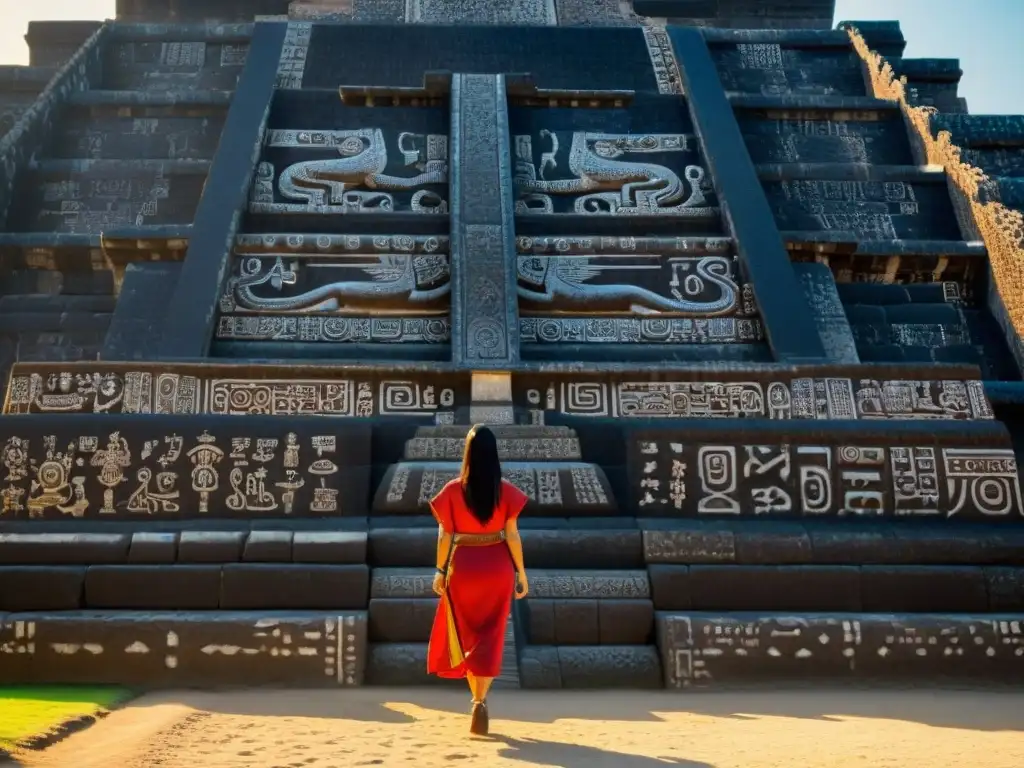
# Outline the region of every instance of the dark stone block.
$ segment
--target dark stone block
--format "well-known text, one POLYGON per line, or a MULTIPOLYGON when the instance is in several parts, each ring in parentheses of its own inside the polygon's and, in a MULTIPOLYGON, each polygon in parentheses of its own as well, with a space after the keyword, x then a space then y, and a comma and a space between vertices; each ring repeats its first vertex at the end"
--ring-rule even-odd
POLYGON ((369 630, 371 641, 377 643, 423 643, 429 640, 432 625, 438 604, 438 599, 418 598, 420 599, 373 599, 369 601, 369 630))
POLYGON ((727 524, 713 521, 696 521, 674 520, 653 530, 651 521, 641 521, 645 562, 650 563, 699 563, 732 562, 736 557, 734 532, 727 524))
POLYGON ((178 549, 178 561, 182 563, 231 563, 240 561, 247 533, 240 531, 186 531, 180 534, 178 549))
POLYGON ((726 683, 746 684, 768 680, 843 679, 851 676, 856 665, 853 658, 857 651, 852 622, 862 617, 817 615, 795 616, 791 614, 771 615, 740 613, 729 615, 660 613, 656 615, 658 646, 665 670, 665 687, 684 688, 726 683))
POLYGON ((654 624, 654 613, 653 602, 649 600, 598 600, 599 645, 645 645, 650 643, 654 624))
POLYGON ((554 606, 555 601, 550 599, 527 598, 523 603, 518 604, 523 607, 524 628, 527 641, 532 645, 554 645, 556 634, 554 606))
POLYGON ((177 561, 178 549, 178 534, 173 532, 136 532, 131 535, 131 542, 127 559, 129 563, 146 564, 172 564, 177 561))
POLYGON ((373 643, 369 647, 366 681, 368 685, 397 686, 446 685, 452 687, 465 686, 464 680, 447 680, 427 673, 427 657, 428 643, 373 643))
POLYGON ((690 570, 688 566, 668 564, 652 564, 648 568, 654 607, 659 610, 689 610, 692 606, 692 590, 690 582, 690 570))
POLYGON ((153 263, 139 264, 131 263, 126 266, 115 312, 110 321, 104 342, 101 357, 106 360, 144 360, 156 357, 168 305, 181 271, 181 263, 153 263))
POLYGON ((369 585, 369 568, 365 565, 253 564, 236 564, 224 565, 221 584, 221 607, 226 610, 273 609, 365 609, 368 601, 369 585))
POLYGON ((1024 654, 1017 653, 1024 644, 1018 615, 995 614, 967 615, 888 615, 863 617, 858 624, 860 644, 856 654, 857 675, 864 678, 890 681, 909 680, 940 681, 946 678, 989 680, 1001 683, 1018 683, 1024 679, 1024 654))
POLYGON ((662 668, 657 649, 653 646, 641 645, 618 646, 603 645, 599 646, 557 646, 561 683, 563 688, 610 688, 653 689, 662 688, 662 668))
POLYGON ((89 389, 90 374, 68 382, 59 376, 42 376, 42 391, 30 398, 13 394, 22 386, 13 387, 8 407, 19 414, 4 417, 0 440, 16 437, 21 440, 23 457, 18 480, 10 484, 13 502, 0 512, 3 517, 21 519, 67 519, 68 515, 111 522, 118 519, 315 517, 364 516, 367 511, 371 425, 364 420, 334 419, 327 435, 323 417, 247 415, 242 438, 238 438, 240 422, 231 413, 205 414, 194 411, 226 407, 202 400, 211 395, 199 377, 187 374, 142 371, 106 376, 101 389, 89 389), (60 408, 69 397, 86 411, 72 418, 45 411, 60 408), (40 474, 48 460, 66 462, 72 469, 41 480, 40 474), (59 449, 47 460, 47 446, 51 438, 59 449), (100 472, 85 467, 102 467, 116 461, 116 466, 100 472), (66 381, 69 392, 62 392, 60 381, 66 381), (285 467, 294 460, 300 469, 285 467), (121 413, 106 413, 115 406, 121 413))
POLYGON ((525 689, 562 689, 562 682, 558 650, 554 645, 548 646, 532 645, 521 648, 519 662, 520 686, 525 689))
POLYGON ((810 539, 814 562, 822 564, 861 564, 899 562, 900 545, 891 529, 867 524, 821 524, 817 522, 806 524, 810 539))
POLYGON ((598 601, 590 599, 554 599, 552 605, 555 639, 554 645, 596 645, 600 643, 600 634, 598 616, 598 601))
POLYGON ((1024 533, 1002 528, 994 530, 990 527, 956 526, 908 526, 893 526, 892 531, 897 545, 891 553, 896 558, 889 562, 920 565, 937 564, 960 565, 980 565, 1000 563, 1024 563, 1024 533))
POLYGON ((365 563, 367 552, 367 533, 360 531, 296 531, 293 536, 292 549, 292 558, 294 562, 311 563, 350 564, 365 563))
POLYGON ((689 582, 692 605, 695 610, 733 611, 861 611, 860 574, 856 567, 830 566, 732 566, 694 565, 689 567, 689 582))
POLYGON ((12 564, 79 565, 124 563, 127 559, 130 542, 130 534, 87 533, 79 534, 47 533, 37 534, 30 533, 20 534, 0 534, 0 564, 12 564))
POLYGON ((201 612, 70 611, 57 613, 9 613, 0 627, 0 646, 11 651, 0 655, 0 677, 12 683, 109 684, 136 686, 205 687, 226 685, 351 686, 362 685, 366 663, 366 612, 337 613, 201 612))
POLYGON ((809 563, 813 558, 810 536, 800 523, 768 522, 759 522, 754 525, 748 526, 738 524, 734 527, 735 561, 741 564, 752 564, 779 565, 809 563))
POLYGON ((968 566, 864 566, 861 571, 863 610, 875 612, 984 612, 989 610, 989 600, 984 571, 980 568, 968 566))
POLYGON ((602 568, 606 569, 642 567, 644 562, 641 534, 639 530, 533 530, 523 529, 521 536, 529 567, 534 568, 602 568))
POLYGON ((294 534, 289 531, 252 531, 247 536, 242 554, 242 560, 246 562, 261 562, 284 563, 292 562, 293 558, 292 543, 294 534))
POLYGON ((221 567, 216 565, 126 565, 122 566, 93 566, 88 569, 85 580, 85 607, 93 609, 143 610, 212 610, 220 607, 221 567))
POLYGON ((989 610, 996 612, 1017 612, 1024 611, 1024 569, 1020 568, 1000 567, 983 568, 987 586, 989 601, 989 610))
POLYGON ((0 611, 47 611, 78 610, 82 605, 83 586, 86 568, 70 566, 45 567, 29 566, 0 566, 0 611))
POLYGON ((374 528, 369 535, 369 560, 377 567, 404 567, 431 566, 435 564, 438 534, 436 526, 431 528, 374 528))

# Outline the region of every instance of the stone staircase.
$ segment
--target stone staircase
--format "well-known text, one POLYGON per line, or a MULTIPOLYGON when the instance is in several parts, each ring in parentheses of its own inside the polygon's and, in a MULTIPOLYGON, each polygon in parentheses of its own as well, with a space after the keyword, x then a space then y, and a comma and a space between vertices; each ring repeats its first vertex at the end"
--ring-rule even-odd
MULTIPOLYGON (((531 497, 520 521, 532 592, 523 602, 515 602, 507 633, 503 673, 496 684, 540 688, 604 686, 660 687, 660 664, 653 643, 653 610, 635 521, 620 517, 606 477, 599 467, 582 461, 578 437, 567 427, 525 426, 494 426, 506 477, 531 497)), ((372 683, 429 682, 425 673, 426 643, 436 604, 430 589, 437 527, 428 516, 427 501, 449 480, 457 475, 468 426, 420 427, 406 443, 402 460, 387 469, 376 493, 370 530, 371 583, 368 680, 372 683)))
MULTIPOLYGON (((1020 371, 988 306, 986 292, 988 270, 984 245, 965 238, 950 198, 944 169, 920 166, 897 104, 870 98, 861 61, 844 30, 740 33, 709 29, 707 36, 723 85, 730 96, 749 151, 793 261, 827 264, 833 275, 861 362, 896 363, 967 363, 981 366, 986 379, 1019 379, 1020 371)), ((897 25, 865 25, 864 33, 873 47, 886 52, 910 81, 919 103, 961 109, 955 94, 960 69, 943 60, 902 60, 903 38, 897 25)))
MULTIPOLYGON (((233 90, 245 62, 252 25, 120 25, 105 29, 93 43, 99 50, 79 54, 99 59, 86 88, 66 94, 53 108, 52 127, 47 132, 27 131, 18 141, 37 144, 29 161, 19 167, 4 232, 0 232, 0 255, 5 269, 0 277, 0 337, 3 341, 2 378, 13 361, 95 360, 102 352, 127 262, 180 261, 186 248, 194 214, 217 148, 233 90)), ((38 68, 20 76, 26 86, 42 77, 38 68)))

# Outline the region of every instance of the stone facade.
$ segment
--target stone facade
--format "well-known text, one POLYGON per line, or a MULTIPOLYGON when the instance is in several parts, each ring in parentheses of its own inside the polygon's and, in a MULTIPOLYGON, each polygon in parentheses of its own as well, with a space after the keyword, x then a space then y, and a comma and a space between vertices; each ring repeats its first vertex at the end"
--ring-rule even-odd
POLYGON ((435 605, 429 585, 436 535, 426 503, 457 471, 468 425, 487 421, 497 432, 505 476, 530 497, 521 525, 533 593, 514 607, 502 684, 541 688, 691 688, 774 679, 1022 679, 1024 664, 1024 509, 1017 457, 1024 421, 1021 242, 1024 119, 972 117, 957 92, 958 65, 907 59, 898 24, 847 22, 831 30, 831 1, 552 0, 121 0, 115 22, 32 26, 32 66, 0 70, 0 361, 5 395, 0 438, 0 681, 34 683, 396 685, 425 682, 426 643, 435 605))

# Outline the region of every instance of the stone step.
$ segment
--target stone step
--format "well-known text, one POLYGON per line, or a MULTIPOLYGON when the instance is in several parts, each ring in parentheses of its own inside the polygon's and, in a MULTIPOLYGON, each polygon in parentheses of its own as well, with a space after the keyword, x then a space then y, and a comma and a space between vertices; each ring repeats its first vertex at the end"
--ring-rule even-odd
POLYGON ((132 177, 144 174, 151 174, 159 177, 199 175, 205 177, 209 172, 212 162, 207 159, 175 159, 155 158, 143 159, 133 158, 127 159, 117 158, 87 159, 79 158, 46 158, 32 161, 28 166, 29 171, 45 176, 70 176, 83 175, 110 178, 132 177))
POLYGON ((179 39, 143 40, 126 41, 114 39, 105 46, 102 89, 121 90, 162 91, 167 89, 234 90, 249 50, 248 40, 243 38, 230 38, 223 41, 207 42, 195 39, 198 35, 182 32, 183 37, 179 39))
POLYGON ((367 615, 365 611, 217 611, 195 612, 138 611, 71 611, 0 614, 0 680, 24 684, 105 684, 180 687, 230 685, 358 686, 364 683, 367 655, 367 615))
POLYGON ((79 333, 83 332, 100 334, 100 343, 102 343, 102 336, 109 327, 112 316, 111 312, 67 311, 24 311, 0 313, 0 334, 46 333, 79 333))
POLYGON ((6 134, 34 102, 56 72, 54 68, 46 67, 12 66, 0 66, 0 139, 6 134))
MULTIPOLYGON (((930 239, 910 238, 905 240, 897 239, 866 239, 851 230, 789 230, 783 229, 779 232, 788 248, 797 248, 804 244, 819 248, 823 253, 836 252, 867 256, 944 256, 949 258, 982 260, 987 258, 987 249, 982 241, 965 241, 961 239, 930 239)), ((951 271, 948 265, 945 270, 951 271)))
POLYGON ((657 642, 664 669, 666 687, 678 689, 761 682, 882 680, 888 683, 964 679, 1015 682, 1024 681, 1024 630, 1020 614, 893 614, 827 613, 750 613, 732 614, 665 612, 657 614, 657 642))
POLYGON ((838 64, 831 62, 809 62, 803 66, 797 65, 782 66, 789 62, 775 61, 776 66, 760 69, 744 68, 739 56, 716 57, 719 77, 727 93, 790 95, 804 98, 821 97, 865 97, 866 90, 859 57, 851 50, 840 55, 846 60, 838 64))
POLYGON ((204 562, 184 564, 132 564, 73 566, 0 566, 0 612, 88 610, 345 610, 365 609, 367 602, 369 570, 365 564, 204 562))
POLYGON ((238 43, 247 43, 251 38, 255 26, 249 22, 238 22, 208 21, 197 20, 185 22, 175 22, 135 23, 128 21, 122 21, 110 29, 109 42, 120 44, 133 42, 142 43, 179 43, 183 42, 238 43))
MULTIPOLYGON (((537 437, 531 436, 511 438, 499 437, 497 441, 500 459, 504 462, 529 462, 580 461, 582 457, 579 439, 575 437, 537 437)), ((465 447, 464 438, 418 437, 408 440, 405 445, 404 458, 408 461, 461 461, 465 447)))
POLYGON ((46 161, 38 169, 22 174, 18 181, 19 194, 12 207, 8 228, 16 232, 53 232, 77 234, 98 234, 113 230, 150 225, 185 225, 191 223, 206 180, 207 163, 177 163, 166 161, 89 161, 81 166, 74 161, 46 161))
MULTIPOLYGON (((650 598, 650 588, 647 572, 643 570, 563 570, 529 569, 530 598, 589 599, 631 599, 646 600, 650 598)), ((434 568, 374 568, 371 573, 370 598, 427 598, 433 595, 431 587, 434 568)))
POLYGON ((909 183, 861 185, 855 182, 847 182, 837 186, 832 182, 814 179, 762 181, 768 202, 780 230, 787 236, 790 231, 823 232, 830 236, 842 231, 855 240, 942 240, 955 241, 963 238, 947 187, 943 182, 944 176, 930 174, 923 180, 917 179, 909 183))
POLYGON ((59 124, 49 149, 50 157, 63 159, 80 158, 115 160, 143 159, 148 160, 211 160, 216 153, 226 114, 224 107, 138 107, 131 109, 109 106, 72 109, 59 124))
MULTIPOLYGON (((575 432, 572 428, 565 426, 521 425, 487 425, 498 439, 535 439, 558 438, 575 438, 575 432)), ((464 439, 472 425, 433 425, 416 427, 415 438, 446 438, 464 439)))
MULTIPOLYGON (((525 514, 565 516, 579 515, 594 516, 615 515, 617 510, 615 498, 604 472, 599 466, 581 462, 559 461, 527 462, 508 461, 503 464, 503 475, 531 498, 525 514)), ((445 484, 459 475, 461 463, 454 461, 406 461, 389 467, 374 497, 372 509, 374 515, 429 514, 429 501, 445 484)))
POLYGON ((769 115, 751 111, 739 111, 737 118, 747 148, 754 164, 789 163, 815 163, 828 162, 855 163, 870 167, 881 165, 906 165, 915 163, 906 126, 898 111, 881 116, 877 113, 853 113, 833 116, 829 122, 803 120, 806 114, 799 111, 787 112, 773 112, 769 115), (821 130, 822 122, 830 128, 821 130))
MULTIPOLYGON (((613 529, 597 529, 589 525, 574 529, 536 529, 528 527, 530 520, 521 517, 520 534, 531 568, 642 568, 644 563, 640 531, 635 528, 635 520, 622 518, 620 527, 613 529)), ((368 560, 374 567, 430 567, 435 563, 437 540, 437 524, 426 527, 402 528, 371 528, 369 535, 369 549, 368 560)))
POLYGON ((144 91, 100 89, 74 93, 69 95, 66 103, 72 107, 109 107, 142 108, 165 107, 169 108, 206 107, 217 107, 228 108, 233 98, 233 90, 214 89, 196 90, 171 87, 155 91, 144 91))
POLYGON ((779 163, 759 164, 755 166, 759 178, 763 181, 807 180, 824 181, 841 181, 922 183, 946 183, 946 173, 942 166, 893 165, 831 162, 813 162, 811 163, 779 163))
POLYGON ((661 655, 654 645, 552 646, 527 645, 520 650, 520 686, 529 689, 606 689, 610 688, 629 689, 658 689, 664 686, 661 655))
POLYGON ((886 112, 899 114, 899 104, 894 101, 889 101, 866 96, 808 96, 794 95, 772 96, 727 93, 728 100, 736 110, 757 110, 819 112, 886 112))
POLYGON ((974 613, 1024 611, 1024 569, 1017 567, 995 567, 932 565, 803 565, 775 566, 650 564, 648 568, 654 606, 657 610, 743 611, 782 611, 899 612, 904 613, 953 612, 974 613))
POLYGON ((34 530, 0 532, 0 566, 182 565, 221 563, 286 563, 339 565, 365 563, 367 552, 367 532, 341 528, 339 521, 326 521, 335 529, 301 530, 298 520, 281 521, 282 529, 251 530, 247 527, 227 528, 231 521, 203 522, 217 525, 221 530, 205 529, 200 521, 166 521, 161 525, 147 520, 134 525, 100 521, 86 529, 82 522, 60 520, 45 529, 37 522, 30 523, 34 530))
POLYGON ((72 312, 99 312, 112 313, 117 303, 116 297, 101 295, 72 296, 56 294, 23 294, 21 295, 0 295, 0 314, 25 312, 30 313, 52 312, 57 314, 72 312))

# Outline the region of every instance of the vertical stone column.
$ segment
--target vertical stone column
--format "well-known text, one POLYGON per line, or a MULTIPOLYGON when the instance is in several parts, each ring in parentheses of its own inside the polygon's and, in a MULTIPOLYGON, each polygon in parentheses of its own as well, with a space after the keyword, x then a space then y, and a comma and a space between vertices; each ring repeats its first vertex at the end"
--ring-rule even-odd
POLYGON ((713 180, 727 230, 733 236, 743 274, 752 285, 771 349, 777 361, 792 364, 824 362, 828 360, 810 309, 794 270, 732 108, 726 95, 707 45, 699 30, 671 26, 668 31, 678 63, 687 104, 713 180))
POLYGON ((214 332, 220 296, 229 268, 235 236, 244 213, 253 174, 258 160, 275 87, 287 26, 284 22, 260 23, 255 25, 246 62, 225 122, 220 143, 195 214, 189 245, 176 288, 168 304, 159 356, 163 358, 196 358, 207 356, 214 332))
POLYGON ((519 363, 518 307, 515 286, 515 254, 510 140, 504 76, 484 75, 454 75, 451 90, 450 165, 452 296, 452 339, 453 361, 458 368, 479 372, 473 386, 474 420, 511 422, 511 386, 508 372, 519 363))
POLYGON ((853 333, 837 289, 834 277, 829 267, 822 263, 793 264, 793 269, 801 285, 805 297, 810 307, 826 355, 831 362, 847 364, 856 364, 860 363, 853 333))

